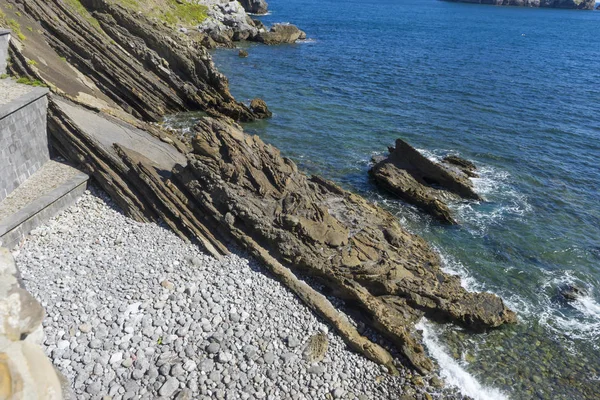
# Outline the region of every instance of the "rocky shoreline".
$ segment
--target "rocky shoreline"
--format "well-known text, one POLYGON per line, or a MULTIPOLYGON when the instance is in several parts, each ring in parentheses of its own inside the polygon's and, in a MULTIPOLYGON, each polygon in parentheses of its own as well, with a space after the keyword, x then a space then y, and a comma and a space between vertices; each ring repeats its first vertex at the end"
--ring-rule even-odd
POLYGON ((347 349, 342 339, 302 304, 295 295, 269 276, 268 271, 250 258, 232 255, 220 261, 201 253, 195 245, 186 243, 164 227, 136 222, 124 216, 105 193, 93 188, 73 206, 33 233, 18 251, 16 259, 25 285, 46 309, 48 317, 44 321, 46 353, 71 382, 77 399, 155 399, 159 398, 194 399, 326 398, 335 399, 430 399, 432 395, 456 400, 463 397, 449 390, 441 392, 439 379, 431 375, 424 379, 401 367, 398 376, 389 375, 386 369, 347 349), (324 332, 328 345, 324 354, 310 359, 305 348, 312 336, 324 332))
MULTIPOLYGON (((340 383, 355 375, 360 392, 370 398, 396 398, 402 395, 430 398, 426 381, 442 385, 432 377, 435 367, 422 345, 416 324, 423 316, 437 321, 455 323, 473 331, 483 331, 516 322, 516 316, 495 294, 467 292, 457 277, 442 272, 440 258, 423 239, 406 231, 392 214, 320 177, 308 177, 276 149, 245 133, 237 123, 271 116, 265 103, 256 99, 250 106, 237 101, 229 94, 227 79, 217 71, 206 49, 222 34, 222 45, 247 38, 269 44, 292 43, 306 35, 293 25, 276 25, 268 31, 246 15, 239 3, 210 2, 205 27, 197 36, 107 0, 82 0, 83 11, 71 9, 59 0, 0 0, 2 8, 8 3, 11 17, 32 26, 32 38, 11 46, 11 73, 45 82, 53 91, 49 112, 49 131, 55 151, 92 176, 131 220, 115 214, 103 223, 103 203, 87 195, 80 207, 63 216, 69 222, 64 230, 53 228, 47 242, 42 229, 26 244, 19 262, 29 269, 28 287, 50 307, 49 331, 56 334, 47 344, 52 358, 62 365, 78 393, 89 398, 146 396, 184 399, 200 395, 225 397, 229 388, 244 398, 277 398, 283 393, 293 398, 336 397, 361 398, 340 383), (273 339, 274 331, 263 338, 266 348, 257 340, 240 344, 230 303, 247 306, 263 303, 275 281, 264 281, 269 290, 242 286, 237 278, 249 265, 230 254, 241 248, 284 286, 304 304, 302 313, 319 315, 328 332, 315 330, 313 322, 301 329, 303 338, 294 338, 316 349, 305 369, 291 370, 279 377, 269 365, 306 356, 290 349, 288 336, 273 339), (211 117, 202 117, 189 140, 182 140, 154 123, 167 113, 200 109, 211 117), (334 338, 357 353, 344 377, 319 366, 327 358, 326 343, 334 338), (199 257, 197 248, 164 247, 150 241, 159 230, 152 222, 167 225, 180 240, 193 242, 209 256, 199 257), (225 6, 227 15, 242 15, 251 33, 213 23, 225 6), (138 137, 139 143, 120 142, 118 132, 107 142, 89 122, 138 137), (240 383, 222 368, 236 364, 244 372, 256 363, 255 375, 240 383), (72 293, 100 301, 101 315, 83 305, 67 304, 79 300, 72 293), (145 151, 159 141, 173 161, 162 162, 145 151), (263 351, 262 360, 243 354, 245 344, 263 351), (377 395, 370 380, 394 382, 377 395), (235 298, 237 290, 255 292, 255 297, 235 298), (68 246, 80 243, 96 249, 96 253, 68 246), (64 76, 65 66, 76 71, 77 80, 64 76), (203 360, 210 360, 204 375, 196 371, 203 360), (165 345, 168 356, 160 358, 155 347, 165 345), (397 378, 374 376, 376 370, 387 372, 397 378), (301 382, 300 392, 292 393, 294 382, 301 382), (188 288, 186 278, 203 289, 188 288), (53 292, 44 292, 47 282, 52 282, 53 292), (85 281, 100 284, 94 292, 85 281), (247 388, 251 378, 260 388, 247 388), (213 284, 203 286, 196 275, 213 284), (121 225, 110 225, 110 218, 119 221, 121 225), (187 349, 187 340, 197 344, 187 349)), ((241 337, 283 318, 282 324, 289 328, 289 311, 279 310, 256 315, 256 325, 239 330, 241 337)))

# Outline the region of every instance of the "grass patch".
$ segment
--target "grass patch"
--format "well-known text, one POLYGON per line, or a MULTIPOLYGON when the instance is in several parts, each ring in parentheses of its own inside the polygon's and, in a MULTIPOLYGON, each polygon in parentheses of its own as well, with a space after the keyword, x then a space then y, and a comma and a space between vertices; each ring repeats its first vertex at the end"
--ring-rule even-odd
POLYGON ((18 78, 16 82, 20 84, 23 84, 35 87, 48 87, 44 83, 38 80, 32 80, 26 77, 20 77, 22 78, 18 78))
POLYGON ((70 7, 74 11, 84 18, 93 26, 98 30, 101 31, 101 28, 99 23, 81 3, 80 0, 64 0, 70 7))
MULTIPOLYGON (((20 25, 15 19, 8 18, 4 11, 0 8, 0 25, 1 25, 9 29, 22 41, 26 41, 26 36, 22 33, 20 25)), ((9 7, 10 10, 13 7, 9 7)))
POLYGON ((143 13, 149 17, 154 17, 170 25, 180 25, 189 26, 198 25, 207 18, 208 6, 184 2, 183 4, 179 4, 177 0, 148 0, 144 1, 138 0, 113 0, 113 2, 134 11, 143 13))

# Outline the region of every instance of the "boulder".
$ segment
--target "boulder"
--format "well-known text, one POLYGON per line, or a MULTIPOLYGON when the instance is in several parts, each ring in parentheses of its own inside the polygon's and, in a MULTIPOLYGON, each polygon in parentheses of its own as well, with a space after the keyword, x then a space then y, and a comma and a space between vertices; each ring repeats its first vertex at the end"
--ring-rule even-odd
POLYGON ((260 31, 254 40, 268 45, 287 44, 295 43, 298 40, 306 39, 306 34, 294 25, 288 24, 274 24, 269 31, 260 31))
POLYGON ((467 160, 455 155, 450 155, 443 158, 442 162, 448 165, 453 166, 458 168, 466 175, 470 177, 478 177, 479 175, 475 172, 477 168, 476 168, 475 164, 467 160))
POLYGON ((259 98, 256 98, 252 100, 250 104, 250 108, 257 116, 260 115, 260 118, 269 118, 272 116, 272 112, 269 110, 265 101, 259 98))
POLYGON ((467 292, 461 285, 460 277, 443 273, 439 257, 423 239, 406 231, 392 214, 320 177, 303 175, 291 160, 282 157, 277 149, 264 143, 258 137, 245 134, 240 127, 222 120, 203 118, 194 129, 193 152, 188 154, 187 167, 175 167, 171 175, 190 195, 197 210, 202 210, 203 217, 218 222, 237 243, 266 264, 279 266, 277 276, 287 276, 282 271, 301 277, 310 276, 334 295, 345 300, 348 307, 364 317, 364 321, 389 339, 415 369, 424 373, 433 369, 433 364, 424 351, 414 324, 424 315, 439 321, 452 321, 472 330, 484 330, 517 321, 515 314, 505 306, 501 299, 492 294, 467 292))
POLYGON ((474 176, 475 165, 456 156, 448 156, 443 163, 437 163, 430 160, 403 140, 397 139, 395 148, 390 148, 390 153, 388 157, 376 162, 369 172, 378 185, 405 201, 416 206, 429 213, 440 221, 452 224, 456 224, 446 203, 449 200, 457 200, 461 198, 473 200, 483 200, 473 189, 472 183, 468 177, 474 176))
POLYGON ((258 14, 263 14, 267 13, 268 9, 268 4, 266 1, 262 0, 239 0, 239 1, 247 12, 249 13, 258 14))
POLYGON ((582 297, 586 295, 586 291, 582 288, 578 286, 572 284, 569 284, 559 287, 559 293, 565 300, 570 301, 575 301, 582 297))
POLYGON ((41 342, 43 338, 42 323, 44 311, 40 304, 24 289, 20 287, 14 260, 11 253, 6 248, 0 248, 0 399, 29 399, 34 400, 71 398, 70 387, 62 387, 62 375, 57 372, 41 348, 41 342))
POLYGON ((238 53, 238 56, 241 58, 247 58, 249 55, 247 51, 243 49, 240 49, 238 53))

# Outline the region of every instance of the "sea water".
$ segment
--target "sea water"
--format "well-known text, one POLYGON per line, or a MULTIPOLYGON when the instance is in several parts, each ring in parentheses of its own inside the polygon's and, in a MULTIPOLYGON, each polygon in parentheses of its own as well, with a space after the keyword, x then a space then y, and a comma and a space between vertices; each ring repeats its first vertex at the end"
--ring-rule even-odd
POLYGON ((246 130, 277 146, 306 172, 320 174, 383 205, 396 214, 406 228, 425 237, 439 252, 446 270, 460 275, 466 288, 497 293, 519 314, 519 324, 475 335, 453 326, 421 321, 428 352, 441 366, 444 380, 476 398, 549 399, 600 399, 600 35, 600 12, 503 7, 450 3, 433 0, 270 0, 271 14, 260 19, 267 25, 277 22, 292 22, 307 32, 308 40, 293 45, 271 46, 244 44, 250 57, 238 58, 236 50, 216 50, 213 55, 219 69, 229 77, 231 92, 242 102, 261 96, 275 114, 270 120, 245 125, 246 130), (396 138, 403 138, 434 160, 452 152, 476 163, 481 177, 473 182, 487 202, 460 202, 450 205, 460 224, 456 227, 442 226, 421 212, 377 190, 367 175, 371 156, 384 153, 396 138), (585 289, 585 295, 571 304, 559 297, 558 288, 571 283, 585 289))

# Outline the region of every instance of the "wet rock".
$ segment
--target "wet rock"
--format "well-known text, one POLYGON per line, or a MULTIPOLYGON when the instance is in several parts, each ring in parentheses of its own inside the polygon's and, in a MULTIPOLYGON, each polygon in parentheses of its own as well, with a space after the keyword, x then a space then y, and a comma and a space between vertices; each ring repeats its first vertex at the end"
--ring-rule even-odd
POLYGON ((294 25, 288 24, 274 24, 269 31, 262 31, 258 33, 256 40, 268 45, 287 44, 295 43, 298 40, 306 39, 306 34, 294 25))
POLYGON ((442 162, 450 165, 458 167, 464 174, 470 177, 478 177, 478 174, 475 172, 477 168, 476 168, 475 164, 467 160, 455 155, 450 155, 443 158, 442 162))
POLYGON ((269 110, 265 101, 259 98, 256 98, 251 101, 250 107, 251 109, 257 116, 260 115, 260 118, 269 118, 272 116, 272 112, 269 110))
POLYGON ((559 293, 562 297, 568 301, 575 301, 582 297, 586 295, 586 291, 582 288, 572 284, 568 284, 563 286, 559 288, 559 293))
POLYGON ((247 51, 243 49, 240 49, 238 53, 238 56, 241 58, 247 58, 249 55, 247 51))
POLYGON ((378 185, 407 202, 412 204, 429 213, 437 219, 443 222, 452 224, 456 223, 446 203, 450 200, 456 200, 462 198, 474 200, 483 200, 473 189, 473 185, 469 178, 472 174, 475 167, 472 163, 454 156, 447 157, 447 161, 443 163, 437 163, 430 160, 403 140, 397 139, 395 148, 390 148, 389 156, 375 163, 369 172, 378 185), (471 172, 466 174, 463 169, 471 172))

